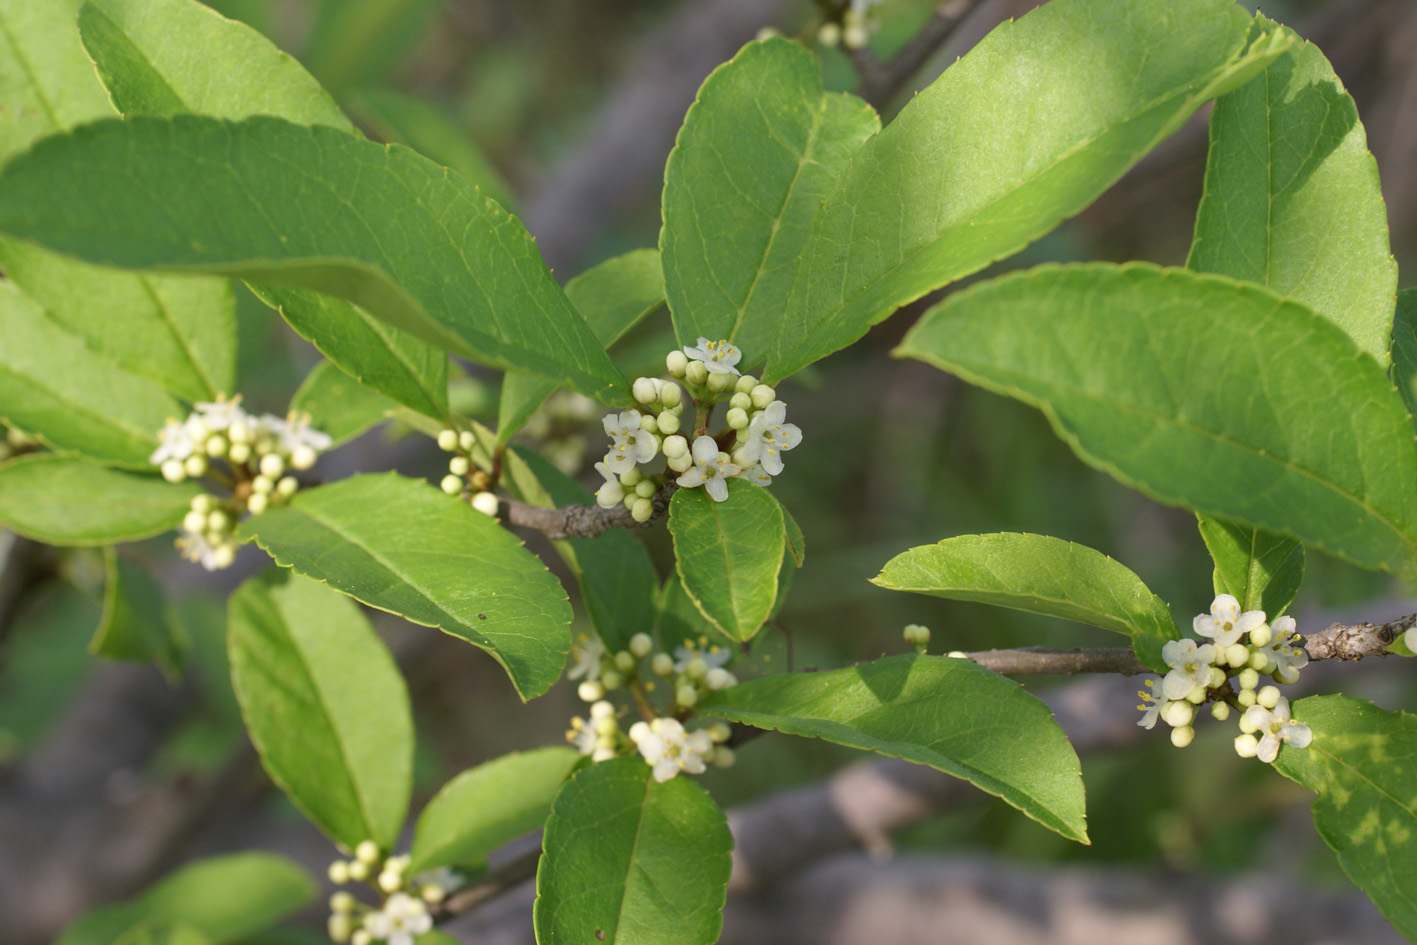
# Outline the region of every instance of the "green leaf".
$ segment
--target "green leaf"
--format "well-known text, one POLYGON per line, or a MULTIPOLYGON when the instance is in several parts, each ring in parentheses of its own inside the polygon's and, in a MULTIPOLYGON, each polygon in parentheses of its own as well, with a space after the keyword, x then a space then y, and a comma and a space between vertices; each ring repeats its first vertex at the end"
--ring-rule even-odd
POLYGON ((701 712, 760 728, 813 737, 925 765, 970 782, 1065 837, 1087 844, 1081 763, 1046 705, 1011 681, 964 659, 905 654, 833 671, 767 676, 720 691, 701 703, 701 712))
MULTIPOLYGON (((353 126, 330 97, 300 65, 251 28, 226 19, 192 0, 98 0, 99 6, 87 5, 79 18, 84 41, 117 107, 126 115, 164 115, 189 112, 236 120, 266 113, 300 124, 317 124, 352 132, 353 126), (202 37, 209 55, 193 57, 192 37, 202 37)), ((447 419, 447 358, 440 349, 380 321, 348 302, 295 288, 254 287, 258 295, 281 314, 294 329, 355 378, 419 412, 443 420, 447 419)))
POLYGON ((146 922, 164 921, 189 925, 205 935, 215 945, 237 941, 268 926, 313 901, 317 889, 305 871, 285 857, 272 854, 249 852, 202 860, 181 868, 131 901, 102 908, 75 920, 58 938, 54 945, 109 945, 130 929, 146 922))
POLYGON ((441 4, 436 0, 321 0, 305 54, 311 69, 328 87, 338 92, 350 87, 375 83, 385 77, 403 58, 420 39, 441 4))
POLYGON ((289 505, 248 519, 242 529, 280 564, 331 586, 369 605, 460 637, 489 652, 507 671, 524 700, 542 694, 559 677, 570 647, 570 605, 558 581, 517 539, 494 520, 421 481, 386 474, 358 476, 298 493, 289 505))
POLYGON ((356 118, 383 142, 403 144, 459 174, 508 210, 514 210, 511 192, 495 167, 458 126, 439 108, 430 102, 389 89, 367 89, 349 95, 348 103, 356 118))
POLYGON ((41 743, 51 724, 67 710, 95 665, 84 648, 100 618, 100 603, 63 578, 45 583, 28 592, 14 613, 7 631, 4 662, 0 662, 0 757, 9 763, 41 743))
POLYGON ((853 342, 898 307, 1019 250, 1083 208, 1211 98, 1255 74, 1288 46, 1266 36, 1246 47, 1250 18, 1231 0, 1193 0, 1183 4, 1146 0, 1055 0, 1016 20, 1003 23, 910 103, 854 157, 815 217, 765 371, 770 384, 853 342))
POLYGON ((389 852, 397 839, 408 809, 412 780, 414 734, 407 688, 388 650, 355 603, 331 588, 274 568, 244 583, 230 598, 228 641, 233 683, 250 736, 271 778, 319 828, 350 851, 369 838, 389 852))
MULTIPOLYGON (((625 529, 612 529, 592 538, 574 538, 552 542, 578 579, 585 606, 598 635, 612 652, 626 649, 632 636, 638 633, 652 633, 659 580, 657 571, 643 543, 625 529)), ((504 455, 505 469, 523 501, 545 507, 561 507, 573 504, 594 504, 594 496, 536 452, 515 446, 504 455)))
MULTIPOLYGON (((51 316, 98 352, 133 373, 144 376, 187 400, 210 399, 218 392, 232 393, 236 345, 233 299, 224 280, 187 278, 182 279, 101 271, 57 258, 39 249, 0 241, 0 264, 8 278, 50 311, 51 316)), ((0 1, 0 111, 0 163, 44 135, 113 114, 73 26, 81 0, 54 0, 38 4, 22 0, 0 1)))
POLYGON ((854 154, 881 125, 871 106, 850 94, 824 94, 817 56, 796 42, 775 38, 749 44, 705 80, 688 112, 666 167, 660 246, 664 262, 664 280, 679 342, 692 346, 700 336, 733 340, 745 353, 745 368, 762 360, 785 305, 814 214, 854 154))
POLYGON ((1417 415, 1417 288, 1410 288, 1398 292, 1393 336, 1392 359, 1392 378, 1410 414, 1417 415))
MULTIPOLYGON (((676 571, 667 577, 658 596, 654 636, 660 649, 672 654, 680 645, 690 645, 694 648, 705 646, 712 650, 718 650, 718 644, 708 637, 709 624, 684 589, 680 576, 676 571)), ((729 647, 730 657, 736 655, 737 647, 729 647)))
POLYGON ((1291 51, 1272 63, 1258 78, 1217 100, 1210 122, 1210 148, 1205 181, 1188 267, 1265 285, 1281 296, 1295 299, 1337 324, 1381 364, 1387 365, 1398 270, 1390 249, 1386 211, 1379 184, 1377 164, 1367 148, 1366 136, 1353 102, 1322 53, 1289 30, 1257 16, 1255 31, 1273 30, 1295 44, 1291 51))
POLYGON ((296 61, 251 27, 227 18, 194 0, 91 0, 79 10, 78 23, 82 41, 117 111, 125 115, 167 115, 189 112, 236 120, 258 114, 278 116, 299 124, 319 124, 353 132, 352 124, 318 82, 296 61))
POLYGON ((107 659, 157 663, 169 679, 175 679, 180 673, 189 644, 184 628, 169 614, 163 590, 145 568, 108 546, 104 551, 105 573, 106 579, 102 615, 98 628, 89 645, 89 652, 107 659))
POLYGON ((157 477, 126 472, 78 457, 38 454, 19 458, 0 466, 0 520, 19 534, 53 545, 102 545, 143 539, 178 527, 201 488, 191 481, 173 485, 157 477))
POLYGON ((785 527, 786 550, 797 568, 802 567, 805 562, 805 539, 801 530, 794 517, 787 511, 786 507, 781 506, 785 527))
POLYGON ((1417 940, 1417 845, 1411 841, 1417 830, 1417 775, 1412 762, 1417 756, 1417 717, 1401 712, 1387 712, 1363 701, 1336 695, 1307 697, 1292 705, 1293 719, 1309 726, 1314 739, 1308 748, 1282 747, 1274 766, 1279 773, 1318 793, 1312 809, 1317 830, 1329 847, 1335 851, 1346 875, 1361 888, 1402 936, 1417 940))
POLYGON ((1115 560, 1088 547, 1048 536, 1012 533, 961 536, 910 549, 890 560, 872 583, 882 587, 956 600, 974 601, 1075 621, 1126 635, 1131 639, 1150 638, 1151 655, 1159 658, 1160 644, 1180 637, 1168 606, 1147 588, 1138 576, 1115 560))
POLYGON ((386 419, 388 412, 397 406, 393 401, 361 384, 330 361, 321 361, 307 376, 291 399, 290 410, 310 413, 312 426, 332 437, 335 445, 349 441, 386 419))
POLYGON ((126 372, 153 382, 186 401, 208 401, 235 393, 236 336, 235 300, 228 281, 206 277, 130 275, 86 265, 16 242, 0 241, 0 267, 8 279, 45 310, 51 319, 80 340, 90 351, 126 372))
POLYGON ((768 492, 743 480, 730 479, 727 500, 716 503, 703 488, 677 490, 670 502, 668 526, 673 539, 677 570, 685 591, 712 626, 733 641, 750 641, 769 617, 777 597, 778 575, 784 553, 785 529, 781 507, 768 492))
POLYGON ((1201 516, 1199 520, 1200 533, 1215 564, 1213 579, 1216 594, 1230 594, 1239 601, 1242 610, 1262 610, 1272 619, 1282 614, 1293 600, 1303 581, 1305 562, 1303 546, 1296 540, 1238 524, 1201 516))
POLYGON ((156 920, 133 927, 118 938, 114 945, 211 945, 210 940, 203 932, 190 924, 165 920, 156 920))
MULTIPOLYGON (((664 304, 664 285, 658 250, 636 250, 608 260, 572 279, 565 287, 565 293, 600 342, 607 348, 647 316, 664 304)), ((517 373, 509 373, 503 383, 498 413, 498 442, 505 442, 521 428, 558 386, 555 382, 517 373)))
POLYGON ((538 868, 534 923, 539 945, 577 945, 603 942, 609 945, 652 942, 656 945, 709 945, 718 940, 731 862, 732 838, 723 814, 703 790, 686 776, 657 783, 639 757, 624 757, 584 767, 557 795, 544 837, 544 852, 538 868))
POLYGON ((451 780, 431 799, 418 820, 410 853, 409 873, 413 874, 438 867, 477 863, 506 843, 542 826, 550 812, 552 801, 581 755, 568 747, 553 747, 506 755, 466 771, 451 780))
POLYGON ((56 449, 76 451, 95 458, 133 468, 151 468, 149 456, 158 445, 158 432, 169 418, 186 416, 188 410, 155 383, 121 369, 112 359, 88 349, 83 339, 69 332, 11 284, 0 282, 0 416, 8 423, 37 436, 56 449))
POLYGON ((254 281, 301 287, 339 296, 397 327, 469 358, 562 381, 607 403, 624 401, 628 385, 554 281, 522 225, 466 182, 405 148, 381 146, 337 130, 260 117, 232 123, 196 115, 99 122, 50 138, 6 166, 0 177, 0 231, 88 261, 125 268, 223 273, 254 281))
POLYGON ((978 285, 931 309, 910 332, 897 353, 927 361, 964 379, 1039 407, 1080 458, 1160 501, 1300 539, 1364 566, 1404 569, 1417 549, 1417 456, 1410 421, 1380 367, 1331 322, 1261 287, 1174 269, 1134 265, 1047 266, 978 285))

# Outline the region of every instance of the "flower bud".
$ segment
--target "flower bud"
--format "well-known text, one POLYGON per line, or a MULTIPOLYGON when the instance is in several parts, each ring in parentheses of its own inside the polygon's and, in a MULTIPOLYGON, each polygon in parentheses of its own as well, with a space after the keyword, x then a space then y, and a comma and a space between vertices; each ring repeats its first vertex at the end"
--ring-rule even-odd
POLYGON ((687 455, 690 451, 689 444, 684 436, 675 434, 667 436, 663 442, 662 450, 667 460, 674 459, 687 455))
POLYGON ((735 376, 727 373, 716 373, 708 375, 706 384, 709 390, 716 393, 729 390, 735 380, 735 376))
POLYGON ((733 765, 735 761, 735 754, 733 750, 724 745, 719 745, 715 747, 713 755, 713 764, 718 767, 729 767, 733 765))
POLYGON ((340 912, 327 917, 327 933, 333 943, 343 943, 349 940, 353 932, 353 921, 350 915, 344 912, 340 912))
POLYGON ((292 476, 284 476, 275 484, 275 492, 283 498, 289 498, 295 494, 299 487, 298 481, 292 476))
POLYGON ((636 498, 630 510, 633 520, 639 523, 643 523, 648 521, 653 517, 654 511, 654 505, 652 500, 642 496, 636 498))
POLYGON ((238 419, 229 426, 226 433, 230 444, 235 445, 236 444, 249 445, 252 438, 252 431, 250 425, 244 420, 238 419))
POLYGON ((666 464, 670 469, 676 472, 682 473, 689 469, 693 464, 692 455, 687 452, 676 457, 666 457, 666 464))
POLYGON ((608 715, 594 720, 592 724, 593 729, 598 736, 613 736, 618 730, 618 723, 613 715, 608 715))
POLYGON ((734 389, 736 394, 741 394, 750 395, 752 390, 758 385, 758 379, 750 375, 742 375, 737 378, 734 389))
POLYGON ((657 416, 648 413, 641 416, 639 422, 639 428, 646 432, 655 432, 657 429, 657 416))
POLYGON ((1266 709, 1274 709, 1281 697, 1280 691, 1276 686, 1268 685, 1260 689, 1257 693, 1256 700, 1258 704, 1266 709))
POLYGON ((183 517, 182 527, 184 531, 196 534, 200 534, 206 530, 207 516, 206 514, 194 510, 189 512, 183 517))
POLYGON ((463 481, 461 477, 450 474, 442 478, 440 482, 440 488, 449 495, 456 495, 462 492, 463 486, 463 481))
POLYGON ((682 685, 676 688, 675 697, 675 701, 678 706, 685 708, 689 708, 695 705, 698 697, 696 689, 692 686, 688 685, 682 685))
POLYGON ((268 453, 260 458, 259 467, 261 474, 273 480, 278 479, 285 470, 285 460, 277 453, 268 453))
POLYGON ((1198 705, 1204 702, 1207 696, 1207 688, 1196 684, 1184 699, 1194 705, 1198 705))
POLYGON ((708 377, 708 372, 704 363, 696 360, 688 362, 683 378, 690 383, 696 385, 703 385, 706 381, 708 377))
POLYGON ((1242 689, 1237 695, 1237 702, 1243 707, 1248 707, 1256 704, 1256 695, 1254 689, 1242 689))
POLYGON ((1174 746, 1180 748, 1184 748, 1190 745, 1194 738, 1195 733, 1193 727, 1188 725, 1183 727, 1173 728, 1171 734, 1171 740, 1174 746))
POLYGON ((342 860, 336 860, 329 865, 327 873, 331 882, 337 885, 342 885, 350 881, 349 868, 349 864, 342 860))
POLYGON ((476 437, 472 431, 461 431, 459 434, 459 446, 462 451, 466 453, 471 453, 477 443, 476 437))
POLYGON ((349 893, 344 891, 340 891, 333 894, 329 900, 329 907, 332 913, 345 913, 352 912, 355 906, 356 902, 355 898, 349 893))
POLYGON ((1231 711, 1229 704, 1222 701, 1218 701, 1213 703, 1210 710, 1212 717, 1218 721, 1225 721, 1229 718, 1231 711))
POLYGON ((609 702, 604 700, 600 700, 592 704, 589 711, 590 717, 594 720, 614 716, 615 712, 613 705, 609 702))
POLYGON ((626 650, 615 653, 613 659, 616 669, 622 673, 627 675, 633 672, 636 664, 636 657, 626 650))
POLYGON ((435 883, 429 883, 422 886, 420 890, 420 896, 426 902, 434 905, 440 903, 446 898, 447 892, 442 886, 435 883))
POLYGON ((684 670, 684 675, 691 679, 699 679, 705 677, 707 670, 707 663, 700 657, 696 656, 689 660, 684 670))
POLYGON ((299 445, 291 452, 290 467, 299 471, 308 470, 316 464, 317 456, 315 450, 307 445, 299 445))
POLYGON ((163 478, 170 483, 176 484, 185 480, 187 476, 183 462, 175 459, 171 459, 162 463, 160 468, 163 478))
POLYGON ((647 634, 642 632, 633 635, 629 642, 629 650, 636 658, 642 658, 650 653, 653 647, 653 643, 652 638, 647 634))
POLYGON ((1253 690, 1258 686, 1259 674, 1254 668, 1248 668, 1238 673, 1236 679, 1243 690, 1253 690))
POLYGON ((440 431, 437 437, 437 444, 443 451, 452 452, 456 451, 459 445, 459 435, 457 431, 452 429, 445 429, 440 431))
POLYGON ((251 487, 254 493, 268 493, 273 490, 274 485, 271 479, 262 475, 258 475, 251 480, 251 487))
POLYGON ((689 361, 686 355, 680 350, 677 349, 668 353, 666 357, 666 368, 669 374, 677 378, 684 378, 689 361))
POLYGON ((705 676, 705 684, 711 691, 719 691, 736 684, 736 678, 727 670, 720 667, 715 667, 707 672, 705 676))
POLYGON ((235 545, 231 544, 223 544, 213 549, 211 558, 214 569, 223 569, 231 566, 234 562, 236 551, 235 545))
POLYGON ((651 668, 654 673, 662 677, 668 677, 674 672, 674 660, 669 654, 661 652, 654 655, 651 664, 651 668))
POLYGON ((1246 733, 1236 737, 1234 740, 1234 747, 1237 754, 1243 758, 1251 758, 1256 756, 1258 749, 1258 741, 1253 734, 1246 733))
POLYGON ((231 518, 224 510, 218 509, 209 513, 207 517, 207 529, 213 532, 224 533, 229 530, 232 524, 231 518))
POLYGON ((204 449, 208 456, 215 458, 219 458, 226 455, 230 444, 226 437, 220 434, 214 434, 206 440, 204 449))
POLYGON ((495 494, 485 491, 480 491, 473 495, 471 504, 474 509, 490 517, 497 517, 499 506, 499 501, 495 494))
POLYGON ((657 402, 659 398, 658 385, 654 379, 646 377, 640 377, 635 380, 632 386, 632 394, 635 400, 641 404, 646 405, 657 402))
POLYGON ((818 44, 825 47, 836 47, 841 42, 842 32, 840 25, 834 22, 826 22, 821 25, 817 31, 816 38, 818 44))
POLYGON ((588 680, 581 683, 578 687, 577 692, 580 699, 585 702, 590 703, 596 702, 602 699, 605 691, 603 686, 599 682, 592 680, 588 680))
POLYGON ((1210 688, 1219 688, 1224 685, 1226 678, 1224 670, 1217 666, 1212 666, 1210 672, 1210 679, 1209 684, 1210 688))
POLYGON ((731 408, 726 415, 726 422, 729 427, 735 430, 742 430, 747 428, 749 424, 749 419, 746 412, 739 408, 731 408))
POLYGON ((671 383, 664 383, 660 391, 660 402, 667 408, 673 409, 679 406, 682 402, 682 390, 677 384, 671 383))
POLYGON ((248 498, 246 507, 248 512, 253 515, 258 515, 264 512, 268 508, 269 502, 268 494, 256 492, 248 498))
POLYGON ((607 691, 614 691, 620 688, 624 682, 622 675, 616 670, 610 669, 603 672, 600 677, 600 685, 607 691))
POLYGON ((1272 659, 1267 651, 1262 649, 1253 651, 1248 661, 1248 666, 1260 673, 1266 673, 1270 671, 1275 667, 1272 659))
POLYGON ((1265 647, 1273 640, 1273 632, 1271 628, 1268 624, 1264 624, 1249 633, 1249 642, 1252 647, 1265 647))
POLYGON ((726 742, 730 739, 732 732, 731 728, 727 723, 716 721, 709 724, 705 728, 714 743, 719 744, 726 742))
POLYGON ((470 461, 467 456, 459 455, 455 455, 449 462, 449 472, 459 477, 466 476, 470 469, 470 461))
POLYGON ((652 498, 655 494, 657 490, 657 485, 653 480, 647 479, 642 479, 634 488, 635 493, 638 497, 647 498, 652 498))
POLYGON ((665 410, 658 415, 657 422, 657 430, 661 433, 666 435, 675 434, 680 429, 681 417, 676 413, 670 410, 665 410))
POLYGON ((187 476, 195 478, 203 475, 207 472, 208 464, 206 457, 198 454, 193 454, 186 459, 183 463, 183 470, 187 476))
POLYGON ((774 388, 760 384, 753 388, 750 394, 753 406, 758 409, 764 409, 770 405, 776 398, 776 393, 774 388))
POLYGON ((366 930, 361 928, 354 931, 350 939, 350 945, 372 945, 372 935, 366 930))
POLYGON ((1237 642, 1229 647, 1225 652, 1225 661, 1232 667, 1241 667, 1246 665, 1250 658, 1250 651, 1248 647, 1241 643, 1237 642))
POLYGON ((372 840, 365 840, 358 844, 354 852, 357 860, 371 866, 379 862, 381 858, 380 850, 376 842, 372 840))
POLYGON ((1167 724, 1175 728, 1182 728, 1190 725, 1194 718, 1194 707, 1191 703, 1183 701, 1179 702, 1172 701, 1166 704, 1162 712, 1163 717, 1167 724))
POLYGON ((377 885, 379 889, 386 893, 391 893, 395 892, 401 888, 403 884, 403 877, 397 873, 386 870, 379 874, 377 881, 377 885))
POLYGON ((1248 734, 1254 733, 1258 730, 1258 726, 1250 717, 1250 713, 1247 712, 1241 715, 1239 722, 1239 727, 1242 732, 1248 734))
POLYGON ((250 459, 252 451, 249 444, 242 442, 234 442, 229 446, 227 457, 229 462, 239 465, 245 463, 250 459))
POLYGON ((619 480, 623 486, 630 487, 636 486, 643 478, 643 474, 638 467, 632 467, 627 471, 619 475, 619 480))
POLYGON ((1289 685, 1297 681, 1299 677, 1299 673, 1297 669, 1287 672, 1276 669, 1273 674, 1273 679, 1280 684, 1289 685))
POLYGON ((369 864, 357 859, 349 862, 348 867, 348 875, 351 880, 361 882, 367 879, 370 874, 370 869, 369 864))

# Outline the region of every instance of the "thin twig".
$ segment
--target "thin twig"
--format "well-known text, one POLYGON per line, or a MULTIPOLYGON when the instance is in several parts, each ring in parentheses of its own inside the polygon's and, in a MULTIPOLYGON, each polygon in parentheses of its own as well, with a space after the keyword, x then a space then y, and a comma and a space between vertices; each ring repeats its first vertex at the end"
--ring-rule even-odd
POLYGON ((1367 622, 1354 625, 1334 623, 1327 628, 1304 638, 1304 647, 1311 660, 1333 659, 1354 660, 1372 656, 1386 656, 1388 646, 1407 630, 1417 624, 1417 613, 1398 618, 1382 625, 1375 625, 1367 622))
POLYGON ((606 509, 597 505, 572 505, 553 509, 536 506, 508 498, 501 499, 509 524, 541 531, 552 539, 595 537, 614 528, 643 528, 651 526, 667 511, 670 498, 679 487, 671 482, 660 487, 653 498, 654 511, 650 519, 643 523, 635 521, 628 509, 622 503, 606 509))

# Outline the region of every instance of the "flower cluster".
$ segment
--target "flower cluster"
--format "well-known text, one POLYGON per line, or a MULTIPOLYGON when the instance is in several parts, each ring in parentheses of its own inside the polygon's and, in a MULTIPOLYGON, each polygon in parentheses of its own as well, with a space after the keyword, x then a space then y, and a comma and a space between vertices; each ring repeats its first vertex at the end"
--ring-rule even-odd
POLYGON ((1172 727, 1172 742, 1179 747, 1188 746, 1194 737, 1193 721, 1198 707, 1211 702, 1211 715, 1222 722, 1229 717, 1232 707, 1242 709, 1235 749, 1243 757, 1257 757, 1264 762, 1273 762, 1282 742, 1302 749, 1312 741, 1310 728, 1292 720, 1288 701, 1275 685, 1258 686, 1261 676, 1271 676, 1276 683, 1293 684, 1308 660, 1292 617, 1282 616, 1269 623, 1263 611, 1241 612, 1237 599, 1224 593, 1213 600, 1210 614, 1197 615, 1192 625, 1198 636, 1209 641, 1200 645, 1194 638, 1167 642, 1161 653, 1169 668, 1157 694, 1155 680, 1146 680, 1138 708, 1143 714, 1138 724, 1150 730, 1159 717, 1172 727))
POLYGON ((309 415, 293 413, 284 418, 268 414, 254 417, 241 407, 239 395, 229 400, 219 397, 217 401, 195 403, 193 412, 184 422, 170 419, 158 434, 160 445, 149 458, 167 481, 174 483, 210 475, 231 487, 231 494, 224 499, 205 493, 195 497, 183 522, 183 534, 176 542, 185 557, 212 571, 229 566, 235 558, 234 527, 244 513, 259 514, 271 506, 285 503, 298 490, 298 482, 287 470, 307 471, 333 442, 329 436, 310 427, 309 415), (215 461, 225 465, 225 472, 212 468, 215 461))
POLYGON ((567 742, 597 763, 636 750, 654 770, 655 778, 664 781, 681 771, 700 774, 708 761, 725 768, 734 762, 733 751, 724 744, 731 733, 726 725, 717 722, 697 731, 685 731, 681 720, 706 693, 736 685, 737 679, 725 668, 732 652, 701 639, 697 644, 681 644, 673 653, 655 652, 653 640, 643 632, 632 637, 626 650, 610 653, 598 637, 582 635, 574 647, 575 662, 567 677, 579 681, 578 695, 590 704, 589 719, 574 717, 566 734, 567 742), (630 691, 644 720, 622 733, 615 707, 605 698, 608 692, 630 691), (652 674, 666 680, 673 697, 664 715, 657 713, 649 700, 657 685, 642 672, 642 661, 647 660, 652 674))
POLYGON ((731 343, 700 338, 697 345, 670 352, 665 361, 671 380, 642 377, 635 380, 632 393, 640 406, 605 416, 603 426, 612 443, 603 460, 594 466, 605 480, 596 493, 598 504, 607 509, 623 503, 637 521, 647 521, 654 513, 653 499, 663 481, 673 474, 679 487, 702 488, 717 502, 727 499, 727 479, 737 477, 765 487, 784 469, 783 454, 801 443, 801 429, 786 420, 786 408, 774 389, 737 370, 743 353, 731 343), (727 402, 723 430, 710 436, 708 424, 715 406, 727 402), (663 454, 666 472, 648 476, 639 468, 663 454), (685 427, 685 404, 695 408, 690 426, 685 427))
POLYGON ((843 14, 841 23, 829 22, 822 24, 817 33, 817 41, 824 46, 835 46, 839 44, 851 50, 863 49, 867 45, 870 35, 878 27, 874 14, 874 8, 880 4, 881 0, 850 0, 850 4, 843 14))
POLYGON ((442 902, 448 893, 462 884, 462 878, 452 870, 442 868, 410 877, 406 876, 410 858, 406 855, 384 857, 374 841, 366 840, 357 846, 353 860, 336 860, 329 868, 329 877, 337 886, 352 882, 368 882, 382 895, 383 901, 378 909, 358 901, 350 892, 340 891, 331 896, 328 932, 333 942, 366 945, 379 941, 392 945, 412 945, 415 938, 433 928, 428 906, 442 902))
POLYGON ((437 440, 440 449, 454 454, 449 463, 449 473, 440 481, 440 487, 446 494, 466 496, 473 507, 491 517, 496 517, 499 509, 498 499, 489 489, 492 483, 491 476, 483 470, 473 468, 471 457, 477 440, 471 431, 458 431, 450 428, 440 431, 437 440))

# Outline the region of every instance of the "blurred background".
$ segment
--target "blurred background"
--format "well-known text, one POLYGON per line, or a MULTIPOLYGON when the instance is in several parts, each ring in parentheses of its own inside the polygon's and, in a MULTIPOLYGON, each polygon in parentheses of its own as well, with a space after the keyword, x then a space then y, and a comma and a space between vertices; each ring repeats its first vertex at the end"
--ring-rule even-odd
MULTIPOLYGON (((1295 943, 1401 941, 1343 876, 1311 825, 1306 792, 1231 751, 1229 726, 1202 726, 1188 751, 1134 727, 1134 679, 1026 680, 1052 704, 1083 754, 1093 846, 1072 846, 997 801, 889 766, 849 767, 859 754, 771 734, 742 746, 736 766, 703 779, 734 817, 753 874, 734 883, 723 941, 742 943, 1295 943)), ((765 27, 811 39, 821 8, 796 0, 209 0, 300 58, 374 139, 403 142, 476 181, 521 216, 561 282, 609 256, 657 244, 663 164, 701 79, 765 27)), ((149 666, 97 662, 85 650, 101 611, 103 568, 98 554, 48 549, 0 532, 0 943, 45 943, 85 910, 130 896, 175 866, 194 858, 255 847, 288 853, 322 879, 335 850, 269 784, 245 738, 227 677, 223 637, 226 594, 269 561, 245 548, 235 568, 211 575, 178 559, 167 538, 129 549, 157 575, 192 646, 186 673, 170 680, 149 666)), ((1209 563, 1190 514, 1159 506, 1077 461, 1037 412, 888 353, 931 298, 898 313, 857 344, 783 386, 805 440, 773 489, 804 529, 809 553, 782 616, 738 672, 838 665, 903 650, 901 627, 915 621, 933 629, 932 651, 1028 645, 1079 646, 1115 643, 1103 632, 997 609, 889 593, 867 583, 896 552, 960 533, 1019 529, 1078 541, 1117 557, 1171 604, 1183 626, 1212 599, 1209 563)), ((414 809, 454 773, 510 750, 558 742, 579 702, 567 683, 525 707, 490 658, 454 638, 374 613, 412 688, 419 739, 414 809)), ((1394 252, 1404 271, 1417 257, 1417 4, 1409 0, 1273 0, 1263 10, 1323 48, 1356 101, 1382 174, 1394 252)), ((1203 112, 1084 213, 1000 268, 1093 258, 1183 264, 1201 188, 1207 139, 1203 112)), ((1030 0, 884 0, 870 46, 876 66, 905 53, 915 65, 894 87, 867 87, 886 119, 997 23, 1038 5, 1030 0), (928 44, 913 40, 940 18, 953 24, 928 44)), ((239 386, 249 406, 280 413, 319 355, 243 289, 239 386)), ((1296 613, 1302 631, 1417 611, 1413 587, 1312 554, 1296 613)), ((438 480, 447 462, 429 439, 388 424, 321 460, 322 478, 385 468, 438 480)), ((1397 660, 1308 670, 1309 691, 1337 688, 1394 709, 1414 706, 1414 682, 1397 660)), ((519 438, 584 477, 584 452, 599 449, 598 419, 565 398, 519 438)), ((531 891, 525 884, 446 927, 468 942, 530 943, 531 891)), ((626 372, 658 374, 672 339, 666 312, 644 323, 614 351, 626 372)), ((456 382, 455 403, 486 422, 496 419, 497 373, 471 366, 456 382)), ((859 71, 839 48, 818 48, 829 88, 856 89, 859 71)), ((321 906, 262 943, 325 942, 321 906)), ((642 533, 665 574, 672 565, 664 529, 642 533)), ((527 538, 558 569, 546 542, 527 538)))

